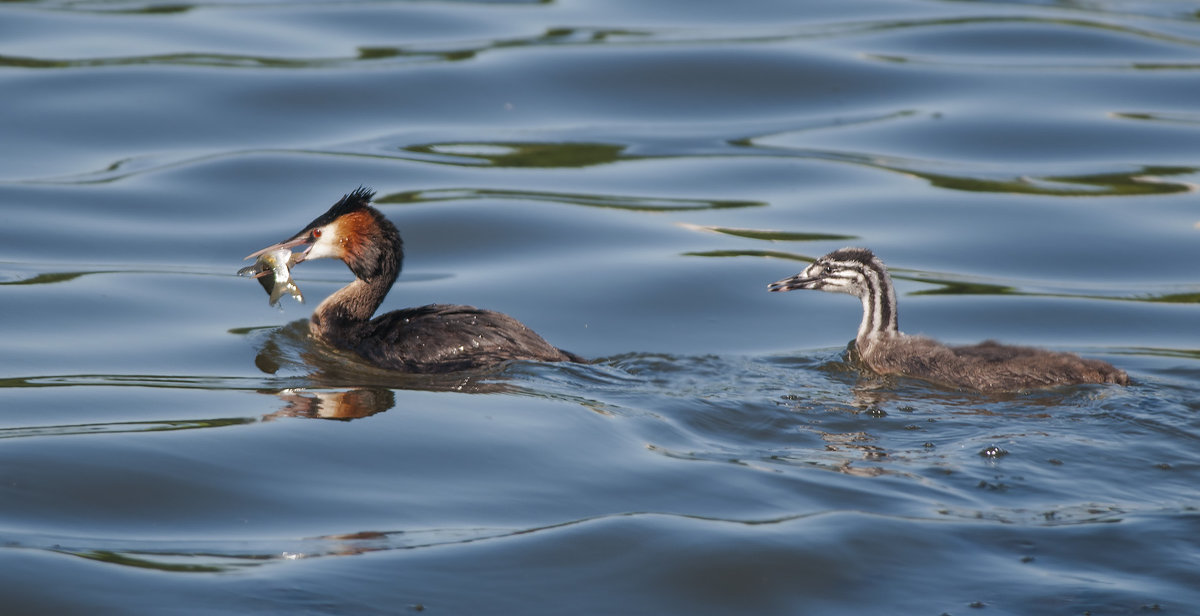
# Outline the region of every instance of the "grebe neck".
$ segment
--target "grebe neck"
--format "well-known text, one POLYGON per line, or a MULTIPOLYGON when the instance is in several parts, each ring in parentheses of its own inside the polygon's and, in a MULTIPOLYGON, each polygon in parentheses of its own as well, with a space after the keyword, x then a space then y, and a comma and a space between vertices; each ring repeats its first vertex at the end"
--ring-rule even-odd
POLYGON ((347 343, 356 342, 361 339, 372 316, 382 303, 397 277, 398 272, 385 273, 381 276, 375 276, 365 280, 358 278, 346 286, 329 296, 315 309, 311 319, 312 333, 321 338, 334 343, 347 343))
POLYGON ((899 335, 896 294, 890 277, 882 263, 862 264, 861 271, 862 276, 861 283, 862 292, 860 296, 863 304, 863 318, 856 337, 856 346, 860 353, 868 353, 875 342, 899 335))

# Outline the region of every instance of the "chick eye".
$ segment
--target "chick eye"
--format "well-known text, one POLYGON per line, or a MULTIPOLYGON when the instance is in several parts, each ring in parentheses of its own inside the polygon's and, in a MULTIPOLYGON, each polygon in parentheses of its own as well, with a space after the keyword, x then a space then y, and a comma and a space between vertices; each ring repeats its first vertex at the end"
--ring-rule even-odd
POLYGON ((313 230, 312 230, 311 234, 312 238, 316 239, 321 237, 323 232, 322 229, 318 228, 313 230))

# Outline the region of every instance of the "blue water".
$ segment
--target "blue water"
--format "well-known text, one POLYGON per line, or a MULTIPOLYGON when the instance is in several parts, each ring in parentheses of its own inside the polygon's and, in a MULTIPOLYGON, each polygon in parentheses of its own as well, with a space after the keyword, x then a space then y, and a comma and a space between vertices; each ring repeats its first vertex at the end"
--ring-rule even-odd
POLYGON ((0 600, 5 614, 1200 614, 1200 201, 1200 15, 1192 2, 665 1, 173 3, 63 0, 0 3, 0 600), (386 374, 309 340, 305 321, 316 303, 352 278, 340 262, 305 262, 294 271, 308 302, 270 307, 260 286, 234 275, 244 255, 289 236, 357 185, 371 186, 406 240, 405 271, 383 308, 459 302, 511 313, 556 345, 596 360, 588 365, 514 363, 499 370, 431 378, 386 374), (897 276, 902 329, 961 344, 991 338, 1102 357, 1129 372, 1134 384, 988 396, 865 374, 844 359, 862 310, 853 298, 817 293, 767 294, 765 285, 844 245, 871 246, 897 276))

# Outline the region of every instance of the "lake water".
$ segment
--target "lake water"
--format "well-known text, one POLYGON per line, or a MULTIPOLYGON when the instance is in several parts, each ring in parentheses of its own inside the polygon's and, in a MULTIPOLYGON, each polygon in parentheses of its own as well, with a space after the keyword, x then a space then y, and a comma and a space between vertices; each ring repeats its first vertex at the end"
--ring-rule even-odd
POLYGON ((182 3, 58 0, 0 3, 0 600, 5 614, 988 614, 1200 614, 1200 13, 1193 2, 1118 0, 942 1, 642 0, 182 3), (371 370, 311 342, 305 323, 314 305, 352 278, 341 262, 303 263, 294 273, 309 302, 270 307, 259 285, 234 275, 246 254, 288 237, 357 185, 369 185, 406 240, 406 269, 383 308, 459 302, 511 313, 556 345, 597 360, 587 365, 517 363, 489 372, 420 379, 371 370), (871 246, 897 275, 902 329, 960 344, 990 338, 1078 352, 1125 368, 1134 382, 989 397, 861 373, 843 355, 862 313, 854 298, 817 293, 767 294, 766 286, 841 245, 871 246))

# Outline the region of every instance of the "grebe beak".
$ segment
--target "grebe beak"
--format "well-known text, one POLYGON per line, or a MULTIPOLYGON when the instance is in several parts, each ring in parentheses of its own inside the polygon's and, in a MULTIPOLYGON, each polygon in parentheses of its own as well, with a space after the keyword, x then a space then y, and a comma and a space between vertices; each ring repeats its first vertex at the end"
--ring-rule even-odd
POLYGON ((283 242, 272 245, 257 251, 244 258, 246 260, 258 257, 266 253, 281 249, 291 249, 298 246, 307 246, 309 247, 294 257, 294 264, 303 261, 308 252, 311 247, 311 236, 305 232, 297 236, 283 242))
POLYGON ((769 292, 782 292, 799 289, 810 289, 814 288, 815 283, 819 281, 821 277, 805 277, 803 272, 791 277, 777 281, 768 285, 769 292))

